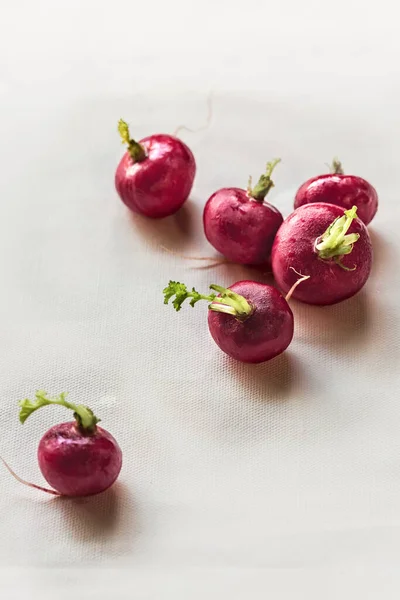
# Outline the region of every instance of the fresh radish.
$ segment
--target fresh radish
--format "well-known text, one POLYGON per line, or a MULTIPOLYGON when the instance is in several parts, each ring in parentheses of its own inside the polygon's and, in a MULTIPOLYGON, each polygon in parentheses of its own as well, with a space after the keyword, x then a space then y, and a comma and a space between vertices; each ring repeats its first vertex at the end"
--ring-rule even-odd
POLYGON ((331 173, 320 175, 310 179, 303 184, 296 193, 294 204, 295 209, 310 203, 318 203, 323 202, 333 204, 349 210, 355 205, 357 208, 358 217, 367 225, 371 222, 377 211, 378 205, 378 196, 374 187, 364 179, 358 176, 344 174, 341 163, 336 159, 333 160, 331 173))
MULTIPOLYGON (((56 398, 52 399, 47 396, 46 392, 41 391, 36 393, 35 401, 27 399, 21 401, 19 418, 22 424, 35 410, 48 405, 60 405, 74 411, 75 421, 56 425, 47 431, 40 441, 38 449, 38 460, 40 469, 45 479, 59 495, 68 496, 85 496, 97 494, 109 488, 116 480, 120 472, 122 464, 122 452, 116 441, 111 434, 97 425, 99 421, 90 409, 85 406, 72 404, 66 400, 66 394, 62 393, 56 398)), ((55 491, 28 484, 39 489, 53 493, 55 491)))
MULTIPOLYGON (((208 324, 211 335, 216 343, 226 354, 239 361, 249 363, 258 363, 268 361, 283 352, 289 345, 292 339, 294 326, 292 312, 287 302, 293 290, 290 291, 285 299, 277 289, 272 286, 252 281, 238 281, 227 289, 214 284, 210 285, 210 289, 219 294, 212 293, 208 295, 199 294, 194 288, 190 292, 183 283, 170 281, 168 286, 163 290, 165 305, 173 298, 173 306, 176 311, 180 310, 183 302, 189 298, 192 307, 200 300, 205 300, 209 302, 208 311, 208 324)), ((294 283, 293 289, 306 278, 303 277, 294 283)))
POLYGON ((133 211, 154 218, 162 218, 173 214, 180 208, 189 196, 194 180, 196 169, 195 159, 189 147, 173 135, 161 134, 151 135, 137 142, 130 138, 128 125, 121 119, 118 125, 118 129, 123 143, 127 145, 128 150, 121 159, 116 172, 115 181, 117 192, 126 206, 133 211))
POLYGON ((283 220, 281 213, 273 206, 264 200, 274 183, 270 178, 275 167, 281 160, 277 159, 267 164, 266 172, 261 176, 256 186, 252 187, 250 178, 247 190, 239 188, 223 188, 216 192, 210 197, 205 206, 203 216, 204 231, 209 242, 230 261, 237 263, 249 265, 259 265, 268 262, 275 235, 283 220))
POLYGON ((272 250, 272 270, 278 286, 284 291, 289 290, 295 281, 294 269, 310 276, 309 280, 293 291, 293 297, 308 304, 325 305, 333 304, 351 297, 361 289, 369 277, 372 261, 372 245, 366 226, 357 216, 357 210, 355 206, 348 212, 333 204, 317 203, 303 206, 294 211, 283 223, 277 233, 272 250))

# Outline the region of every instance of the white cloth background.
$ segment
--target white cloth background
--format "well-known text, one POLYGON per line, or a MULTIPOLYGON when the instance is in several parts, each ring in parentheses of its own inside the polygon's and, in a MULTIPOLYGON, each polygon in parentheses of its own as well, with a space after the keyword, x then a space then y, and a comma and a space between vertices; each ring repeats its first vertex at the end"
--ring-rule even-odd
POLYGON ((72 399, 90 404, 124 449, 124 465, 118 485, 102 496, 80 501, 56 500, 17 484, 3 468, 0 472, 0 589, 5 599, 101 598, 152 600, 337 598, 398 599, 400 587, 396 574, 400 550, 399 253, 400 79, 398 61, 400 42, 394 2, 246 1, 183 2, 2 0, 0 10, 0 362, 0 452, 22 477, 41 483, 35 455, 39 439, 49 426, 69 418, 61 409, 45 409, 20 426, 16 401, 40 387, 54 393, 69 391, 72 399), (269 364, 245 367, 226 358, 208 336, 206 306, 186 307, 178 314, 163 305, 162 288, 171 277, 203 290, 213 281, 225 285, 246 277, 263 278, 259 272, 233 266, 205 270, 161 250, 161 244, 180 254, 213 254, 202 234, 201 213, 207 197, 220 186, 245 186, 250 173, 256 178, 271 157, 282 156, 270 199, 288 216, 298 184, 322 171, 336 153, 348 171, 367 177, 378 189, 381 207, 371 229, 375 250, 374 271, 364 291, 343 305, 321 309, 293 303, 296 326, 294 341, 286 353, 269 364), (180 123, 195 128, 204 124, 209 91, 214 92, 212 121, 207 131, 181 134, 196 156, 198 171, 191 199, 176 217, 158 222, 129 216, 114 191, 113 174, 123 151, 115 131, 118 118, 125 118, 138 138, 158 131, 172 132, 180 123))

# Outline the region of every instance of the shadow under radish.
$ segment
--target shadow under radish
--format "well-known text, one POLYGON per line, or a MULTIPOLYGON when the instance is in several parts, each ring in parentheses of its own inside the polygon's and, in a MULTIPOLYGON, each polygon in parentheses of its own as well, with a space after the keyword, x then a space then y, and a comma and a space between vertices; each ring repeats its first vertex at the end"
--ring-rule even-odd
POLYGON ((116 482, 113 486, 104 492, 93 496, 78 498, 73 498, 61 496, 55 498, 51 502, 55 509, 63 511, 65 521, 72 536, 80 541, 89 542, 96 539, 103 540, 114 538, 123 538, 122 531, 132 531, 135 511, 132 498, 128 489, 121 482, 116 482))
POLYGON ((389 268, 388 266, 393 260, 395 253, 392 248, 391 252, 390 246, 386 239, 376 230, 369 228, 369 233, 371 238, 373 249, 373 261, 371 275, 371 279, 375 279, 383 271, 389 268))
POLYGON ((326 345, 334 352, 345 353, 352 352, 364 346, 371 338, 376 317, 376 308, 372 310, 371 300, 367 290, 363 289, 358 294, 347 300, 331 306, 315 306, 292 301, 291 305, 294 313, 295 321, 298 326, 296 336, 303 341, 309 340, 310 344, 326 345))
POLYGON ((201 221, 199 214, 199 207, 193 202, 189 198, 177 213, 161 219, 154 219, 132 212, 127 209, 129 219, 133 227, 135 234, 143 238, 144 242, 160 252, 171 250, 173 252, 180 252, 184 249, 192 246, 194 233, 196 222, 201 221))
POLYGON ((283 401, 288 399, 292 394, 292 389, 295 381, 298 377, 299 363, 290 351, 285 352, 271 360, 264 363, 254 364, 240 363, 228 357, 224 357, 224 367, 239 383, 248 395, 250 401, 265 402, 283 401))

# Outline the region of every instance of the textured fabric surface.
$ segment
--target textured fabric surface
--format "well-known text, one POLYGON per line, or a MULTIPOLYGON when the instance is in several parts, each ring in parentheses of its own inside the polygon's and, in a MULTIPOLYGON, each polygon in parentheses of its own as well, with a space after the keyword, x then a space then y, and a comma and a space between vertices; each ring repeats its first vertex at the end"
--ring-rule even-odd
POLYGON ((173 600, 199 599, 398 598, 399 585, 394 572, 399 562, 400 533, 399 272, 399 121, 400 83, 397 61, 400 45, 392 3, 323 2, 198 2, 66 2, 2 0, 0 24, 0 268, 3 289, 0 295, 0 454, 27 480, 42 483, 35 456, 39 438, 50 426, 69 417, 61 408, 47 408, 31 417, 23 427, 18 422, 17 401, 39 389, 70 392, 70 399, 90 404, 123 448, 124 464, 118 484, 102 496, 78 501, 53 499, 18 484, 4 469, 0 469, 0 589, 3 598, 97 598, 173 600), (321 309, 292 302, 296 335, 287 353, 268 364, 257 366, 238 365, 221 353, 208 335, 206 306, 186 307, 178 314, 163 305, 162 288, 171 278, 205 291, 212 282, 227 285, 246 277, 269 282, 269 274, 232 265, 204 268, 177 255, 214 256, 202 232, 202 208, 208 196, 220 186, 246 186, 249 173, 257 178, 270 158, 282 156, 269 199, 288 216, 299 184, 322 171, 336 153, 347 170, 368 178, 378 189, 381 207, 370 229, 376 255, 372 275, 363 293, 341 305, 321 309), (114 191, 113 174, 123 151, 115 129, 118 118, 127 119, 136 138, 160 131, 173 132, 178 125, 199 128, 206 122, 208 92, 213 91, 211 123, 206 130, 180 133, 196 155, 198 172, 191 199, 175 217, 157 222, 129 215, 114 191))

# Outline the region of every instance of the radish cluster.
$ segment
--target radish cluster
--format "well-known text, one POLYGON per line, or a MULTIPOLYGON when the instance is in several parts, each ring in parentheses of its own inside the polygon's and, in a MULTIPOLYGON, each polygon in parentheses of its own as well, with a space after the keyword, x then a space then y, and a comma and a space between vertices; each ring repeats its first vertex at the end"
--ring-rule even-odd
POLYGON ((293 335, 293 314, 288 304, 290 296, 304 303, 321 306, 335 304, 353 296, 364 286, 370 274, 373 254, 371 240, 366 226, 377 212, 378 198, 375 189, 365 180, 359 177, 344 174, 340 163, 335 159, 332 172, 309 180, 299 188, 294 201, 294 212, 284 220, 279 210, 264 199, 274 184, 270 177, 280 158, 268 163, 256 186, 252 187, 250 179, 247 189, 227 187, 214 192, 205 204, 203 215, 204 232, 209 242, 231 262, 247 265, 270 264, 275 281, 280 291, 272 286, 248 280, 238 282, 227 288, 212 284, 211 288, 216 294, 203 295, 179 282, 171 281, 164 290, 164 301, 167 305, 171 298, 177 312, 188 297, 192 307, 200 300, 208 301, 208 325, 212 338, 226 354, 242 362, 256 363, 268 361, 284 351, 291 342, 293 335))
MULTIPOLYGON (((234 359, 246 363, 259 363, 271 360, 286 350, 292 340, 294 332, 294 317, 289 302, 291 297, 308 304, 324 306, 340 302, 356 294, 365 284, 370 274, 372 262, 372 246, 367 227, 377 211, 378 197, 374 188, 365 180, 357 176, 344 174, 341 164, 335 159, 332 172, 310 179, 300 186, 294 200, 294 211, 285 220, 279 210, 265 199, 274 186, 272 174, 280 159, 269 162, 254 188, 250 179, 247 188, 227 187, 215 191, 205 203, 203 221, 205 235, 212 246, 231 262, 247 265, 270 265, 277 287, 249 280, 239 281, 226 288, 212 283, 209 294, 202 294, 177 281, 170 281, 163 291, 165 305, 171 301, 177 312, 187 300, 193 308, 200 301, 208 302, 208 326, 211 336, 222 351, 234 359)), ((73 411, 74 420, 53 426, 45 433, 40 441, 37 454, 39 467, 51 489, 29 483, 19 478, 3 460, 7 468, 20 482, 55 495, 70 496, 88 496, 105 491, 117 480, 122 466, 122 451, 113 436, 98 425, 99 420, 87 406, 68 402, 64 393, 52 399, 44 392, 37 392, 34 401, 26 399, 20 402, 20 420, 23 424, 31 414, 43 406, 58 405, 73 411)), ((165 134, 154 134, 137 141, 130 137, 128 125, 120 119, 118 126, 120 136, 127 149, 116 170, 115 185, 120 198, 130 210, 155 219, 170 216, 180 209, 190 195, 196 172, 196 163, 191 150, 177 137, 165 134)))
MULTIPOLYGON (((208 300, 208 326, 213 339, 227 355, 244 362, 264 362, 283 352, 290 343, 293 335, 293 314, 283 293, 309 304, 328 305, 342 301, 356 294, 368 280, 372 263, 372 245, 366 226, 376 214, 379 199, 375 189, 361 177, 344 174, 341 163, 335 159, 330 173, 319 175, 301 185, 294 199, 294 212, 284 220, 281 212, 265 199, 274 186, 272 174, 280 159, 269 162, 254 188, 250 177, 247 188, 225 187, 214 192, 206 202, 203 214, 203 223, 205 235, 210 244, 230 262, 246 265, 270 265, 279 290, 268 285, 248 280, 237 282, 228 288, 212 285, 211 289, 219 294, 202 295, 179 282, 171 281, 164 291, 165 304, 174 297, 173 305, 177 311, 187 298, 193 307, 199 300, 208 300)), ((177 138, 163 134, 152 135, 137 142, 130 137, 127 124, 120 119, 119 133, 127 149, 117 169, 115 180, 117 190, 123 202, 132 210, 153 218, 165 217, 177 211, 189 196, 195 176, 195 160, 189 148, 177 138)))

